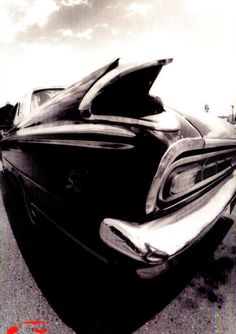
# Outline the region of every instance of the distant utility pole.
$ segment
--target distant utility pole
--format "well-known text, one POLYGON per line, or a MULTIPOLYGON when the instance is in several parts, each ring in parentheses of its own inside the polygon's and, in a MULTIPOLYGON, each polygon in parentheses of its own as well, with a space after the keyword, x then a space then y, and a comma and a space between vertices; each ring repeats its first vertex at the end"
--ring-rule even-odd
POLYGON ((235 121, 234 114, 234 105, 231 105, 232 117, 232 123, 236 122, 235 121))
POLYGON ((207 104, 205 104, 204 109, 205 112, 208 113, 210 108, 209 109, 209 105, 207 104))

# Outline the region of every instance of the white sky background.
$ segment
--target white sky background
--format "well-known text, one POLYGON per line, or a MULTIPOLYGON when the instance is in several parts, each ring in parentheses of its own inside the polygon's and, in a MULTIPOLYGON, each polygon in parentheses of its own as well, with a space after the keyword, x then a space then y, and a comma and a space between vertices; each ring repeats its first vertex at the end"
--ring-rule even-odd
POLYGON ((177 109, 187 109, 191 112, 202 111, 206 102, 210 107, 210 111, 219 114, 229 114, 233 103, 236 107, 236 90, 235 86, 236 70, 236 0, 128 0, 124 1, 112 0, 1 0, 0 5, 0 107, 7 101, 14 103, 32 87, 51 85, 71 84, 98 67, 117 57, 126 57, 138 59, 157 59, 165 57, 174 57, 174 62, 162 70, 153 90, 169 105, 177 109))

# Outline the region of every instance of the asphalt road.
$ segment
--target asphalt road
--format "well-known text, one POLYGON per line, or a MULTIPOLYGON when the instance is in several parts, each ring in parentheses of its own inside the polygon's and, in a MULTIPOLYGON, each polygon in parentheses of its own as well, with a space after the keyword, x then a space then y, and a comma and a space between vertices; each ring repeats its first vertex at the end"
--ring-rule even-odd
POLYGON ((157 334, 180 333, 235 334, 236 322, 236 229, 235 224, 228 230, 231 225, 228 221, 218 227, 199 245, 177 264, 175 268, 153 281, 139 282, 123 275, 119 276, 112 273, 93 260, 89 258, 49 226, 32 226, 23 207, 21 199, 9 183, 4 178, 0 170, 0 334, 17 333, 17 331, 7 331, 14 326, 22 330, 18 333, 34 333, 34 328, 47 329, 49 334, 96 333, 116 333, 157 334), (41 320, 48 324, 19 324, 23 322, 34 321, 41 320), (229 231, 221 244, 220 241, 227 231, 229 231))

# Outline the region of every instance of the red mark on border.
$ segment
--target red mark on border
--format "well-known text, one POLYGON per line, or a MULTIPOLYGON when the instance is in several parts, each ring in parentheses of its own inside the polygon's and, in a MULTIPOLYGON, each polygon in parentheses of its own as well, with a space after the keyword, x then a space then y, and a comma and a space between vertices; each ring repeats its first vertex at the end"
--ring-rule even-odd
MULTIPOLYGON (((20 327, 27 326, 33 326, 34 333, 39 334, 44 334, 48 332, 48 329, 45 328, 45 324, 46 325, 49 323, 44 321, 38 320, 33 320, 31 321, 23 322, 19 323, 20 327), (44 325, 43 328, 39 328, 38 325, 44 325)), ((20 330, 20 328, 18 326, 14 325, 8 329, 6 334, 17 334, 20 330)))

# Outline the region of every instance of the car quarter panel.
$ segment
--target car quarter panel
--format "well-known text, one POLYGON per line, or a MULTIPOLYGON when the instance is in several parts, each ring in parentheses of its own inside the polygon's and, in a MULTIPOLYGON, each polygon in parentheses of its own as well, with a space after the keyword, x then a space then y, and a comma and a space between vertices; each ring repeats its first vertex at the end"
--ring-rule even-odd
MULTIPOLYGON (((121 119, 117 122, 104 120, 99 122, 94 121, 80 122, 66 122, 58 120, 47 124, 47 126, 37 124, 19 129, 2 142, 4 168, 11 172, 16 170, 22 187, 33 211, 38 208, 51 219, 76 238, 89 242, 89 237, 92 233, 99 240, 99 230, 102 219, 110 217, 135 220, 141 223, 146 219, 146 201, 151 184, 161 159, 168 148, 182 137, 181 130, 186 131, 187 124, 182 125, 173 112, 157 115, 151 120, 131 120, 127 122, 121 119), (171 119, 178 124, 173 131, 168 130, 171 119), (91 224, 95 226, 91 234, 91 224), (164 121, 165 116, 169 122, 164 121), (167 130, 163 128, 166 123, 167 130)), ((192 136, 199 137, 198 133, 192 129, 192 136)))
POLYGON ((132 259, 151 265, 163 263, 193 243, 214 224, 235 195, 236 140, 234 128, 218 122, 214 123, 206 116, 197 118, 163 107, 162 100, 150 96, 148 92, 163 65, 168 64, 168 59, 132 68, 119 67, 119 62, 115 61, 54 96, 40 106, 35 114, 28 117, 10 130, 1 142, 2 155, 4 170, 16 180, 22 189, 31 218, 34 223, 41 223, 42 219, 52 223, 93 252, 105 258, 107 253, 114 249, 132 259), (214 129, 216 125, 222 125, 222 129, 214 129), (113 105, 121 98, 119 105, 113 105), (219 206, 212 210, 219 200, 219 206), (126 89, 132 83, 130 90, 126 89))

